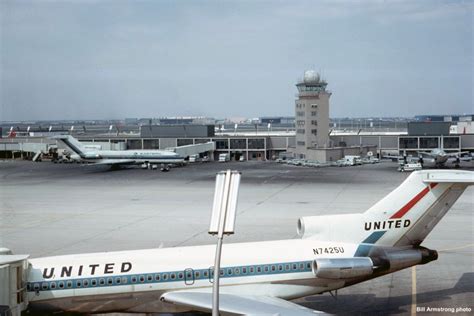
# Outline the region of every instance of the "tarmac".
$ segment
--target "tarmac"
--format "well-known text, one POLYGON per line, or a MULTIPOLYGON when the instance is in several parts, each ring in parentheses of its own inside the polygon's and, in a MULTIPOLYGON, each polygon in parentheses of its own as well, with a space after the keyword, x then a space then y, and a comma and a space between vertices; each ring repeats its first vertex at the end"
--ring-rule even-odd
MULTIPOLYGON (((296 223, 299 216, 363 212, 399 185, 410 174, 396 172, 397 163, 386 162, 378 164, 349 167, 312 168, 265 162, 198 163, 164 172, 130 167, 112 171, 109 167, 0 160, 0 247, 7 247, 17 254, 29 254, 34 257, 91 252, 125 250, 192 245, 214 244, 217 240, 208 234, 216 172, 227 169, 242 171, 235 235, 224 238, 224 243, 296 238, 296 223)), ((474 314, 474 187, 470 186, 421 245, 439 251, 439 259, 428 264, 412 268, 339 290, 336 297, 326 294, 299 299, 295 302, 310 308, 338 315, 371 314, 412 315, 418 310, 419 315, 436 315, 451 314, 451 308, 470 308, 474 314), (446 308, 444 312, 435 312, 435 308, 446 308)), ((470 162, 463 169, 474 170, 470 162)))

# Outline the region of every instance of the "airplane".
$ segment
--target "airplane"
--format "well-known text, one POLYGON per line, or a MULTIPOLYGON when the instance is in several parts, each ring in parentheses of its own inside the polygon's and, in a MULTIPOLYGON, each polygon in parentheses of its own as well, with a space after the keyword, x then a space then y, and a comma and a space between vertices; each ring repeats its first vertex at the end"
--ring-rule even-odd
MULTIPOLYGON (((288 301, 300 297, 330 292, 417 265, 423 265, 438 259, 438 251, 422 247, 422 242, 461 195, 468 186, 474 184, 474 172, 459 170, 420 170, 412 173, 401 185, 363 213, 301 217, 298 221, 297 230, 301 238, 297 239, 227 244, 223 245, 220 275, 220 297, 219 310, 222 315, 251 314, 313 315, 318 312, 288 301)), ((213 265, 215 245, 68 255, 29 259, 26 284, 27 299, 31 308, 49 312, 60 311, 86 313, 126 312, 131 313, 173 313, 193 311, 211 312, 212 308, 213 265)), ((0 256, 0 265, 8 260, 8 255, 0 256)))
POLYGON ((397 159, 404 162, 405 164, 411 161, 419 162, 423 165, 426 162, 432 163, 438 168, 444 167, 446 163, 450 160, 454 163, 456 167, 459 167, 460 161, 471 161, 472 157, 468 151, 461 152, 457 152, 449 153, 440 148, 435 148, 428 152, 422 151, 417 152, 419 156, 416 158, 407 156, 405 151, 403 155, 394 156, 390 155, 383 156, 383 158, 397 159), (467 153, 469 156, 464 157, 467 153))
POLYGON ((97 165, 109 165, 113 166, 137 164, 177 164, 184 163, 184 158, 180 156, 176 153, 171 151, 157 150, 101 150, 94 148, 87 148, 71 135, 59 135, 51 137, 61 141, 75 153, 70 156, 72 160, 90 163, 97 165))

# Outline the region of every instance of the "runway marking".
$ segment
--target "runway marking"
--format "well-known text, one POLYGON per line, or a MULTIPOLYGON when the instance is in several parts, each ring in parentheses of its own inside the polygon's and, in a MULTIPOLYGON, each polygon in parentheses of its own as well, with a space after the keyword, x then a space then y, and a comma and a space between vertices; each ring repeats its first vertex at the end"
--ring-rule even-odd
POLYGON ((411 311, 411 315, 416 315, 417 296, 416 291, 417 293, 416 286, 416 266, 413 266, 412 269, 412 300, 411 311))
POLYGON ((472 244, 466 244, 468 245, 461 246, 450 248, 443 249, 438 251, 439 252, 444 252, 448 251, 457 250, 470 247, 473 246, 474 246, 474 243, 470 243, 472 244))

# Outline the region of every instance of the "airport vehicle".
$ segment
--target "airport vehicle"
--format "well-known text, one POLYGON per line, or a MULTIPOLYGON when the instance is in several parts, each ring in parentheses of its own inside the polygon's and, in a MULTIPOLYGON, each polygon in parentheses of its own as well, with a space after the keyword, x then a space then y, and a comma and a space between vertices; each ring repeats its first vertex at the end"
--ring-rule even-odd
POLYGON ((230 154, 226 153, 221 153, 223 154, 219 154, 219 160, 217 161, 222 162, 226 162, 230 161, 230 154))
POLYGON ((421 163, 417 162, 412 162, 408 163, 403 163, 399 165, 398 171, 402 172, 406 171, 410 171, 421 170, 422 168, 422 167, 421 163))
POLYGON ((189 162, 191 163, 200 162, 201 160, 200 156, 198 155, 200 154, 195 154, 190 156, 189 157, 189 162))
POLYGON ((106 150, 88 149, 76 139, 70 135, 58 135, 51 138, 60 140, 73 151, 75 152, 75 155, 71 155, 71 159, 78 161, 96 164, 97 165, 109 165, 113 166, 120 165, 143 164, 147 165, 151 164, 172 163, 184 163, 184 158, 172 151, 154 150, 106 150))
MULTIPOLYGON (((285 300, 321 293, 329 292, 413 266, 425 264, 437 259, 438 253, 421 245, 425 238, 452 206, 468 186, 474 184, 474 171, 422 170, 413 172, 400 186, 363 213, 301 217, 296 228, 301 239, 227 244, 223 246, 221 271, 220 310, 223 314, 251 314, 314 315, 313 311, 285 300)), ((147 313, 160 312, 211 311, 214 245, 143 250, 69 255, 30 259, 15 275, 26 275, 26 289, 18 289, 21 298, 33 308, 43 309, 51 312, 58 310, 85 313, 128 312, 147 313)), ((9 255, 4 250, 0 255, 0 264, 21 260, 26 257, 9 255)), ((13 286, 23 286, 22 282, 12 282, 13 286)))

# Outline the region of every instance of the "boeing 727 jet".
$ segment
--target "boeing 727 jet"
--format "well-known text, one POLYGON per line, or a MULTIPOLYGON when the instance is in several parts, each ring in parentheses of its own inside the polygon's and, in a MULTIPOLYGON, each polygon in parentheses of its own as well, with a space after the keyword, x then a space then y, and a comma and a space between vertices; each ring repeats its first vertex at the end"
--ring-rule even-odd
POLYGON ((107 165, 121 165, 140 164, 144 163, 151 164, 155 164, 168 163, 166 164, 180 163, 184 163, 184 158, 179 156, 177 153, 171 151, 157 150, 100 150, 87 148, 84 146, 76 139, 70 135, 58 135, 51 138, 60 140, 75 153, 73 159, 89 163, 107 165))
MULTIPOLYGON (((426 264, 438 258, 438 251, 422 247, 423 241, 469 185, 474 184, 474 172, 446 170, 424 170, 414 172, 396 189, 363 213, 303 217, 299 219, 297 227, 300 239, 228 244, 223 246, 220 274, 221 282, 219 307, 221 314, 253 314, 314 315, 314 311, 288 301, 297 298, 336 290, 417 265, 426 264)), ((62 311, 86 313, 125 312, 132 313, 170 313, 192 311, 211 312, 213 272, 214 245, 70 255, 30 259, 25 289, 30 307, 50 311, 62 311)), ((0 265, 8 261, 9 255, 0 256, 0 265)))

